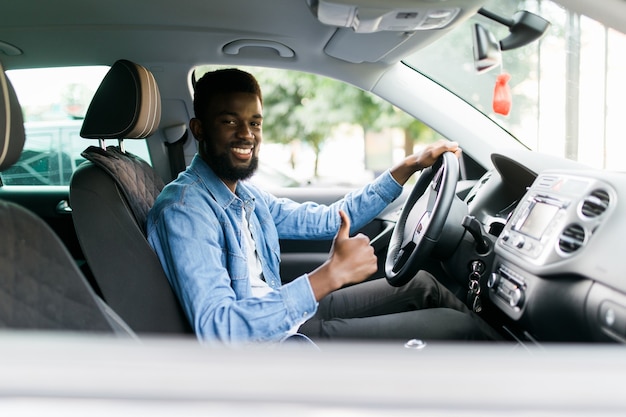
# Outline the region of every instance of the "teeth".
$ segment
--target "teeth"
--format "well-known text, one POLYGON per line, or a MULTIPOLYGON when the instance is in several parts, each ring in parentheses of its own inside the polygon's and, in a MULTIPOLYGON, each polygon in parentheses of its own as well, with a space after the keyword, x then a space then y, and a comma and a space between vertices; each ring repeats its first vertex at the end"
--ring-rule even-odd
POLYGON ((252 152, 252 148, 247 149, 243 148, 232 148, 233 152, 240 154, 246 155, 244 154, 249 154, 252 152))

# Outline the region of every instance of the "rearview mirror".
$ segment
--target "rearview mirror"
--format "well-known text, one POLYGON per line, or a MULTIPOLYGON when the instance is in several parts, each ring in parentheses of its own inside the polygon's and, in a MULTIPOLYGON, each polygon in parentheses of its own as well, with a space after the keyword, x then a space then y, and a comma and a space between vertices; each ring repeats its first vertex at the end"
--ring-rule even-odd
POLYGON ((474 62, 475 67, 478 73, 486 72, 496 67, 500 66, 502 61, 500 45, 492 33, 479 24, 475 24, 473 30, 473 40, 474 62))

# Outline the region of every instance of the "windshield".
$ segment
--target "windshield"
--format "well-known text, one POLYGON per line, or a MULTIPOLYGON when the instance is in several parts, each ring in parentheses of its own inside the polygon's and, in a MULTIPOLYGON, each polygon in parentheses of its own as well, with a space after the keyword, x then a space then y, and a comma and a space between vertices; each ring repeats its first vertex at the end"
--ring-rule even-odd
POLYGON ((527 10, 543 17, 551 23, 545 35, 539 40, 528 45, 502 52, 502 64, 487 72, 478 73, 473 62, 472 31, 476 22, 492 32, 498 41, 509 35, 509 28, 479 14, 433 44, 405 59, 405 63, 443 85, 473 105, 510 132, 521 142, 530 149, 572 159, 597 168, 616 170, 623 170, 622 156, 626 147, 621 121, 625 108, 620 92, 625 91, 626 60, 622 52, 626 45, 626 36, 591 19, 568 10, 550 1, 542 0, 491 0, 483 8, 510 19, 518 10, 527 10), (494 112, 494 96, 497 76, 504 73, 510 74, 511 107, 507 115, 494 112))

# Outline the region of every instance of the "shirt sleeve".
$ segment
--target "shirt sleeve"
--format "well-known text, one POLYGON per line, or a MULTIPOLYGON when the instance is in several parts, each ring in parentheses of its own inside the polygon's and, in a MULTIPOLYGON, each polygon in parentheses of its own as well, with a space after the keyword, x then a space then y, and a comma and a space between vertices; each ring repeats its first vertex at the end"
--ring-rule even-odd
POLYGON ((299 203, 283 198, 277 198, 268 193, 260 192, 270 210, 280 238, 289 239, 330 239, 336 234, 341 221, 338 213, 340 209, 344 210, 348 215, 351 221, 351 233, 355 233, 370 222, 385 208, 401 194, 403 187, 394 179, 388 169, 374 181, 363 187, 348 194, 340 200, 330 205, 321 205, 313 202, 299 203))
MULTIPOLYGON (((230 275, 225 266, 231 257, 244 256, 229 250, 224 236, 234 232, 228 222, 220 221, 219 216, 207 215, 207 211, 175 202, 165 208, 153 220, 153 226, 149 234, 149 240, 161 260, 167 276, 199 338, 205 342, 242 343, 278 341, 284 337, 291 328, 311 317, 317 309, 317 304, 307 276, 303 276, 262 297, 236 296, 249 293, 249 283, 246 270, 231 270, 230 275)), ((244 265, 246 261, 230 263, 244 265)))

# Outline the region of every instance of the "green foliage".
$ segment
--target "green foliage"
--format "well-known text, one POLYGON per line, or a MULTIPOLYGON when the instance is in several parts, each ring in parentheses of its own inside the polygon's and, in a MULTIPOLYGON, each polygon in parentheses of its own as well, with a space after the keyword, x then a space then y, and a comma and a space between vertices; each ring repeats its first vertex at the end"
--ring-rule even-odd
POLYGON ((333 128, 342 123, 361 125, 365 131, 370 130, 378 131, 390 127, 398 127, 406 130, 417 138, 427 127, 402 111, 376 96, 351 85, 317 75, 297 72, 262 69, 257 69, 255 73, 264 90, 264 110, 270 122, 265 125, 266 132, 271 132, 270 139, 284 144, 297 138, 309 142, 319 140, 319 136, 327 136, 333 128))

